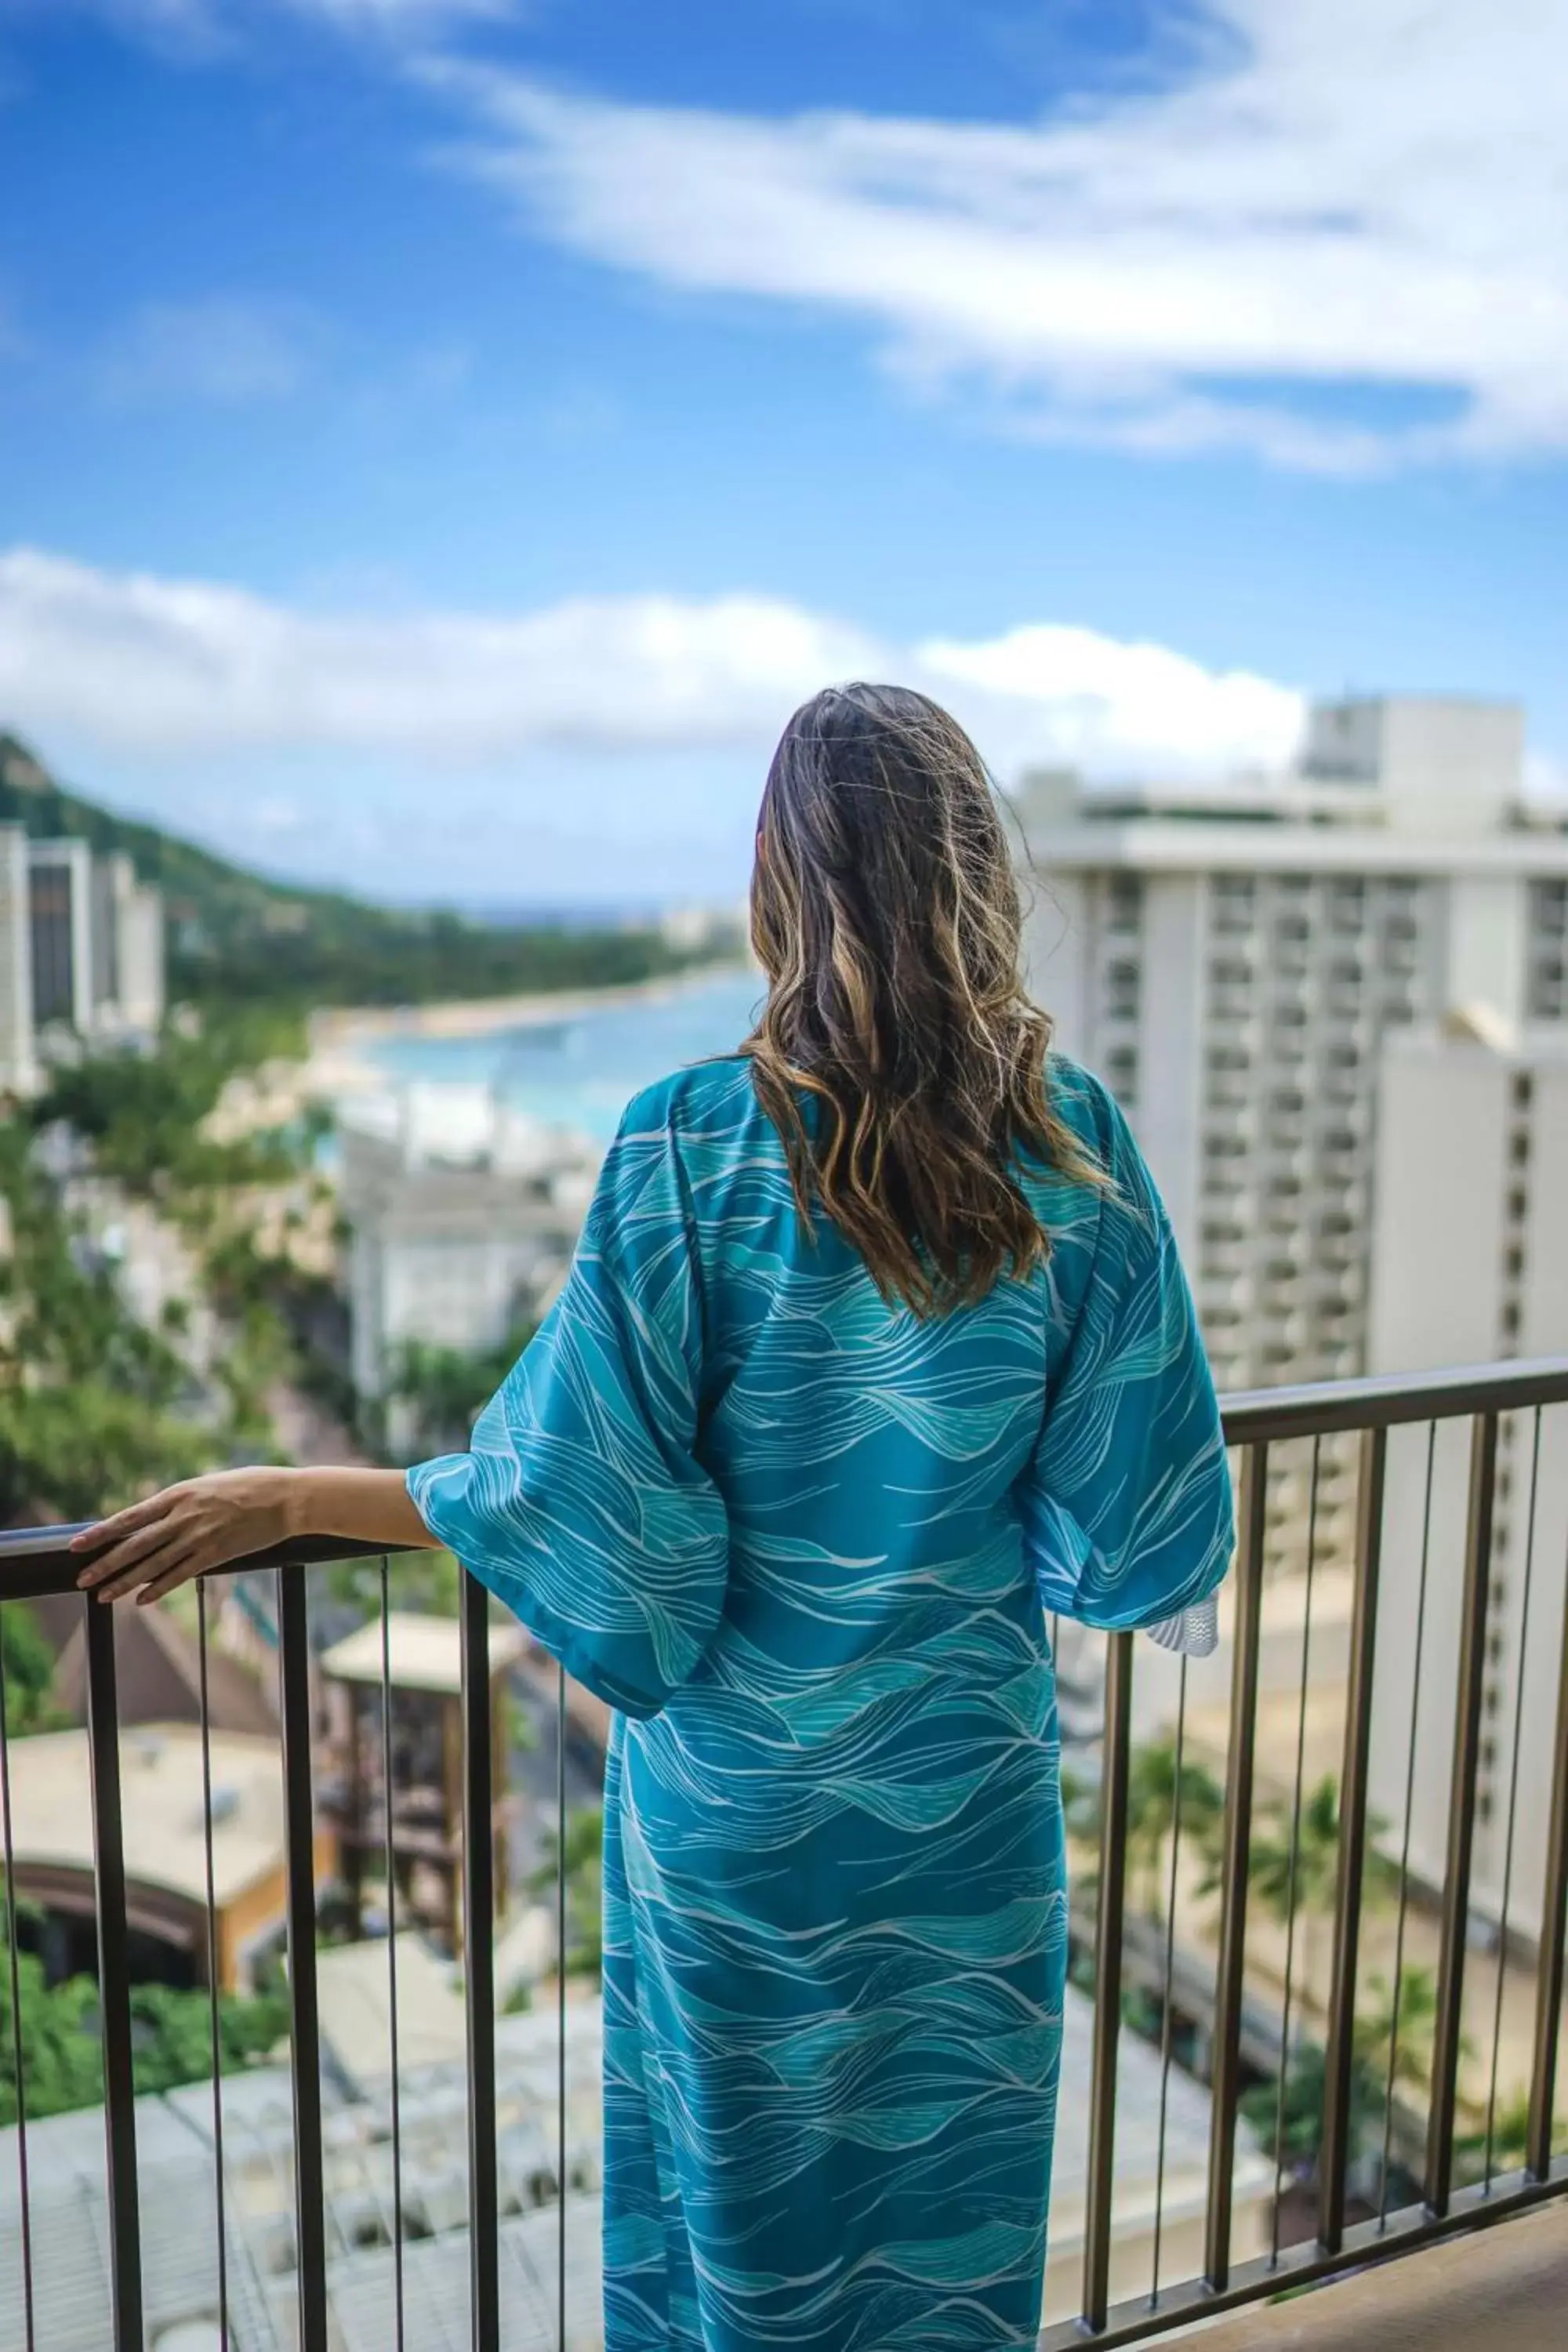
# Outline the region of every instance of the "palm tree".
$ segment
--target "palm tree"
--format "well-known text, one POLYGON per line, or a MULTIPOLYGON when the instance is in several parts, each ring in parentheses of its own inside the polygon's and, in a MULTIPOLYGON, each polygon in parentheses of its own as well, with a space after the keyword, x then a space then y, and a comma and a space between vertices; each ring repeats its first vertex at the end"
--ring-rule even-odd
MULTIPOLYGON (((1338 1782, 1328 1774, 1296 1806, 1280 1801, 1268 1808, 1254 1829, 1249 1853, 1248 1874, 1250 1890, 1278 1924, 1289 1928, 1298 1913, 1304 1915, 1304 1974, 1309 1990, 1314 1981, 1312 1927, 1317 1921, 1332 1918, 1336 1908, 1342 1830, 1338 1782)), ((1376 1842, 1386 1826, 1381 1817, 1368 1812, 1366 1859, 1363 1876, 1362 1912, 1385 1901, 1397 1885, 1397 1871, 1376 1851, 1376 1842)), ((1212 1868, 1200 1891, 1211 1894, 1218 1885, 1217 1870, 1212 1868)))
MULTIPOLYGON (((1178 1780, 1176 1742, 1167 1737, 1135 1748, 1130 1757, 1126 1819, 1126 1894, 1131 1909, 1157 1919, 1163 1909, 1163 1865, 1176 1813, 1178 1780)), ((1184 1759, 1180 1766, 1180 1831, 1205 1853, 1210 1851, 1224 1816, 1224 1792, 1208 1770, 1184 1759)), ((1069 1835, 1081 1843, 1098 1845, 1102 1817, 1101 1792, 1063 1771, 1062 1802, 1069 1835)), ((1079 1885, 1088 1890, 1098 1890, 1098 1871, 1091 1869, 1077 1873, 1079 1885)))
MULTIPOLYGON (((1393 2087, 1407 2089, 1422 2099, 1429 2091, 1436 2009, 1436 1981, 1431 1970, 1414 1967, 1400 1975, 1397 2004, 1386 1980, 1375 1975, 1367 1981, 1373 2004, 1355 2016, 1350 2069, 1348 2150, 1352 2158, 1380 2142, 1390 2093, 1390 2053, 1393 2050, 1393 2087)), ((1303 2042, 1290 2053, 1282 2100, 1278 2082, 1264 2082, 1242 2095, 1239 2109, 1263 2140, 1272 2142, 1278 2130, 1280 2154, 1289 2170, 1310 2179, 1321 2147, 1325 2109, 1326 2053, 1317 2042, 1303 2042)))
POLYGON ((1394 2091, 1405 2089, 1424 2099, 1430 2087, 1437 2007, 1436 1978, 1431 1969, 1411 1966, 1399 1974, 1397 2003, 1386 1979, 1377 1974, 1368 1979, 1368 1990, 1374 1996, 1374 2006, 1356 2016, 1353 2042, 1357 2058, 1370 2068, 1380 2084, 1387 2086, 1391 2079, 1394 2091))
POLYGON ((1176 1741, 1169 1738, 1144 1745, 1133 1751, 1129 1769, 1127 1846, 1129 1884, 1137 1908, 1148 1916, 1160 1916, 1164 1896, 1162 1865, 1174 1824, 1205 1853, 1210 1850, 1224 1817, 1225 1799, 1219 1784, 1205 1769, 1183 1758, 1179 1766, 1176 1741))

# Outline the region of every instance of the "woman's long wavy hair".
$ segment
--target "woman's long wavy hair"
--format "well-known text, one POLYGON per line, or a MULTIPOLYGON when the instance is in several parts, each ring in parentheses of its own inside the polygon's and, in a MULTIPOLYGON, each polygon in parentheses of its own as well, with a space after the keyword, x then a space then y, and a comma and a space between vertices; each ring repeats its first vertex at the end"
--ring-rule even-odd
POLYGON ((760 1101, 783 1136, 803 1217, 819 1208, 860 1251, 883 1296, 927 1318, 984 1297, 1004 1274, 1022 1278, 1045 1261, 1051 1246, 1017 1176, 1023 1153, 1091 1183, 1100 1175, 1050 1103, 1047 1063, 1052 1024, 1025 993, 1018 971, 1023 914, 1006 831, 984 764, 963 730, 934 702, 909 689, 858 683, 819 693, 790 719, 770 768, 760 815, 751 906, 752 938, 770 985, 764 1010, 746 1045, 760 1101))

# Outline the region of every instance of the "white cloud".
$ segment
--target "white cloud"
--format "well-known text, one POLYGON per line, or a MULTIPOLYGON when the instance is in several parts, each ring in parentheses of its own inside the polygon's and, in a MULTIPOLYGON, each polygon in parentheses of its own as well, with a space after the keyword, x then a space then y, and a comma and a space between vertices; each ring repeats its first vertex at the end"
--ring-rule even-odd
POLYGON ((315 368, 322 337, 317 324, 293 307, 218 297, 186 304, 143 305, 103 352, 98 375, 104 393, 118 403, 187 398, 227 406, 287 399, 304 388, 315 368))
POLYGON ((1568 84, 1568 12, 1559 0, 1212 0, 1206 29, 1164 89, 1098 95, 1032 127, 826 111, 778 118, 630 104, 563 93, 504 71, 448 64, 428 69, 478 126, 458 159, 515 201, 527 222, 593 258, 693 293, 745 295, 848 314, 869 323, 892 365, 940 379, 978 378, 1026 429, 1158 451, 1247 446, 1286 466, 1355 472, 1413 459, 1507 457, 1568 450, 1568 141, 1563 140, 1561 93, 1568 84))
POLYGON ((452 613, 330 617, 293 610, 227 586, 102 572, 31 550, 0 555, 0 709, 37 728, 56 722, 139 751, 267 745, 371 747, 459 763, 542 743, 633 749, 749 740, 826 678, 864 667, 875 651, 862 633, 764 597, 735 595, 700 603, 658 595, 576 599, 511 617, 452 613))
POLYGON ((1049 760, 1096 772, 1166 767, 1215 774, 1284 765, 1297 744, 1304 713, 1299 693, 1252 673, 1215 671, 1156 644, 1122 642, 1074 625, 1025 625, 987 642, 929 639, 914 650, 921 679, 971 719, 994 762, 1007 772, 1032 760, 1049 760))
POLYGON ((293 609, 225 585, 101 571, 35 550, 0 553, 0 719, 47 739, 52 730, 130 757, 243 751, 373 753, 447 773, 552 747, 583 755, 653 755, 734 745, 764 751, 795 705, 826 683, 853 675, 896 676, 952 703, 1005 779, 1027 761, 1070 761, 1100 774, 1154 765, 1208 772, 1283 761, 1299 730, 1302 705, 1294 690, 1247 674, 1215 674, 1173 652, 1063 626, 1034 625, 981 643, 936 637, 900 646, 837 618, 761 595, 581 597, 514 616, 440 613, 332 616, 293 609))

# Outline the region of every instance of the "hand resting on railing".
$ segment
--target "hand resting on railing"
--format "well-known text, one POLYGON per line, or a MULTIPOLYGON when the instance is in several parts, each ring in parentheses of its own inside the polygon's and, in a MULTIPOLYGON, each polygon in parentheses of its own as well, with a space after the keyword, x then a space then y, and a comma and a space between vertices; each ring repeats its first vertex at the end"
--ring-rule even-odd
POLYGON ((353 1467, 291 1468, 264 1465, 204 1474, 162 1491, 89 1528, 73 1539, 71 1549, 83 1557, 79 1588, 107 1602, 133 1596, 144 1606, 194 1578, 305 1536, 341 1538, 388 1551, 434 1548, 436 1543, 411 1500, 401 1471, 353 1467))

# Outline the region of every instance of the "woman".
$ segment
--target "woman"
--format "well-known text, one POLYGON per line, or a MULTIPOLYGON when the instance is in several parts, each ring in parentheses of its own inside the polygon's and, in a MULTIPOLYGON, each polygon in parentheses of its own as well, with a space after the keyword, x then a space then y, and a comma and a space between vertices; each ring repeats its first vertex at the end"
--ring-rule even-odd
POLYGON ((790 721, 771 769, 760 818, 751 917, 769 989, 760 1024, 738 1054, 679 1072, 633 1101, 608 1157, 565 1291, 459 1454, 400 1473, 259 1469, 201 1477, 108 1521, 88 1538, 87 1587, 149 1601, 190 1576, 291 1535, 334 1534, 375 1549, 444 1544, 616 1714, 606 1777, 605 2304, 607 2351, 957 2352, 1033 2343, 1040 2306, 1068 1924, 1049 1612, 1106 1628, 1152 1626, 1200 1604, 1223 1577, 1232 1545, 1231 1497, 1215 1398, 1167 1219, 1126 1126, 1099 1082, 1058 1058, 1017 977, 1020 910, 1004 825, 979 756, 951 718, 912 692, 856 686, 821 694, 790 721))

